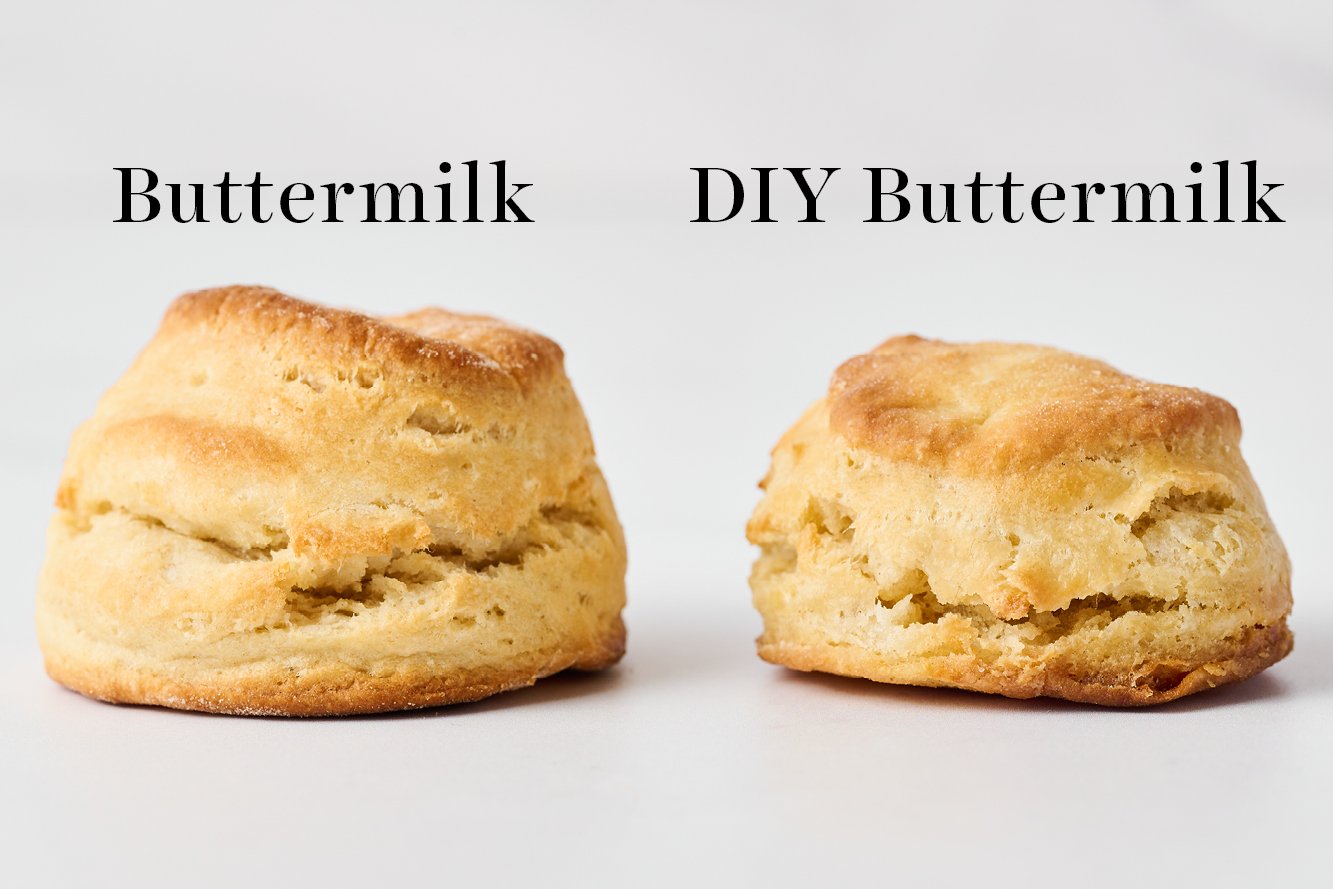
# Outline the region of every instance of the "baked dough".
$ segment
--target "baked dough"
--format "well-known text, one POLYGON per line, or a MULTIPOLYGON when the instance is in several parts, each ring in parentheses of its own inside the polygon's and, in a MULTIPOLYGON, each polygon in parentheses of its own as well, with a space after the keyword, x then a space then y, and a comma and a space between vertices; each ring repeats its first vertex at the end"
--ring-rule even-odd
POLYGON ((901 336, 841 365, 823 397, 779 441, 747 536, 762 549, 751 576, 755 604, 765 620, 758 653, 772 663, 893 683, 958 687, 1022 698, 1044 695, 1107 705, 1152 704, 1248 677, 1290 652, 1290 562, 1239 450, 1240 423, 1230 403, 1201 391, 1140 381, 1097 361, 1044 347, 990 343, 959 345, 901 336))
POLYGON ((38 631, 50 676, 72 689, 103 700, 240 714, 323 715, 384 711, 476 700, 568 668, 599 669, 618 661, 624 651, 624 542, 581 409, 564 373, 562 351, 552 340, 493 319, 432 309, 381 319, 312 305, 261 287, 234 287, 187 294, 171 305, 154 339, 74 435, 58 493, 38 595, 38 631))

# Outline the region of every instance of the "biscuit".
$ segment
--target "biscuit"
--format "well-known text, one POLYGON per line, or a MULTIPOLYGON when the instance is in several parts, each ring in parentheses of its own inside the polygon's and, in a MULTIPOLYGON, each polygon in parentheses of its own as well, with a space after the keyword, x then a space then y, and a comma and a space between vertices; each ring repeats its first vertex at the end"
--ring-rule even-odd
POLYGON ((1290 652, 1290 562, 1239 449, 1240 423, 1230 403, 1201 391, 1141 381, 1094 360, 1043 347, 989 343, 958 345, 910 337, 896 338, 840 366, 824 396, 778 442, 747 537, 762 550, 750 576, 754 602, 764 620, 758 654, 776 664, 900 684, 956 687, 1022 698, 1049 696, 1106 705, 1149 705, 1249 677, 1290 652))
POLYGON ((582 411, 563 370, 563 353, 553 341, 494 319, 430 309, 383 319, 311 305, 262 287, 234 287, 187 294, 170 306, 155 337, 74 435, 59 486, 37 598, 38 633, 50 676, 76 691, 103 700, 237 714, 328 715, 386 711, 476 700, 569 668, 595 670, 614 664, 624 651, 624 541, 582 411))

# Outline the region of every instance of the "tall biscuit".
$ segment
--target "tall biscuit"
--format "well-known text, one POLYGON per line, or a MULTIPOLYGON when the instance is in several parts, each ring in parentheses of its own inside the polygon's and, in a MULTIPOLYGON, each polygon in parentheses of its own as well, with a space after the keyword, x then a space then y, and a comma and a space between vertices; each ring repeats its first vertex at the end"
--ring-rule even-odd
POLYGON ((102 700, 244 714, 323 715, 383 711, 475 700, 568 668, 598 669, 616 662, 624 651, 624 542, 581 409, 563 371, 561 349, 551 340, 500 321, 434 309, 381 319, 312 305, 264 288, 237 287, 187 294, 171 305, 156 336, 74 436, 60 485, 39 587, 38 628, 49 675, 71 688, 102 700))

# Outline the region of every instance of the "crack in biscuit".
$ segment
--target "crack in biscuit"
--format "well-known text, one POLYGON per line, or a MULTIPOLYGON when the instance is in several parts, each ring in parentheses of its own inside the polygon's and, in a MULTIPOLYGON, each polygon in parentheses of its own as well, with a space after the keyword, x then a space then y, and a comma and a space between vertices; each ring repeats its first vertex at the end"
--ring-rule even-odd
POLYGON ((1212 490, 1205 490, 1187 493, 1177 486, 1171 486, 1166 492, 1155 497, 1147 508, 1130 524, 1131 534, 1142 540, 1149 530, 1160 521, 1185 513, 1204 515, 1222 515, 1235 506, 1235 498, 1223 492, 1212 490))
MULTIPOLYGON (((839 553, 867 580, 875 585, 877 605, 894 613, 894 623, 904 627, 933 625, 952 617, 967 620, 981 637, 1010 636, 1019 639, 1025 647, 1048 645, 1081 631, 1101 630, 1128 614, 1161 615, 1176 612, 1218 609, 1216 605, 1187 602, 1183 580, 1169 596, 1134 593, 1118 596, 1102 590, 1074 598, 1065 607, 1048 611, 1034 610, 1013 617, 997 613, 985 602, 944 603, 937 596, 923 567, 905 569, 893 583, 883 584, 870 569, 869 554, 857 547, 856 516, 837 500, 811 496, 800 518, 798 528, 810 528, 832 550, 839 553)), ((1245 512, 1230 494, 1215 490, 1185 491, 1174 485, 1153 499, 1135 520, 1116 517, 1141 542, 1154 527, 1185 515, 1219 516, 1231 511, 1245 512)), ((761 544, 762 558, 757 567, 767 577, 798 571, 799 547, 784 539, 772 539, 761 544)), ((1023 538, 1011 532, 1005 536, 1011 552, 1000 568, 1001 578, 1016 563, 1023 538)), ((1153 561, 1150 546, 1144 560, 1153 561)))
MULTIPOLYGON (((1119 598, 1107 593, 1099 593, 1073 600, 1067 607, 1047 612, 1033 612, 1024 618, 1007 620, 995 615, 985 603, 954 605, 941 603, 927 585, 925 589, 908 597, 918 618, 905 626, 937 624, 953 615, 972 623, 981 636, 1029 627, 1037 629, 1038 636, 1023 640, 1026 645, 1045 645, 1087 629, 1103 629, 1111 623, 1129 614, 1158 615, 1174 611, 1202 609, 1210 606, 1189 606, 1182 600, 1168 600, 1148 595, 1132 595, 1119 598)), ((880 604, 885 607, 892 607, 881 599, 880 604)))
MULTIPOLYGON (((562 505, 551 504, 540 508, 533 520, 510 537, 502 539, 480 555, 474 555, 453 544, 437 543, 409 552, 427 554, 441 561, 462 567, 474 573, 483 573, 499 566, 520 566, 529 551, 547 546, 539 532, 556 525, 574 524, 596 531, 605 530, 593 512, 562 505)), ((93 518, 113 513, 184 539, 214 547, 237 561, 269 561, 289 549, 290 543, 287 533, 279 529, 267 529, 272 535, 269 542, 243 546, 212 536, 175 527, 159 517, 101 501, 85 512, 64 511, 67 523, 76 535, 91 532, 93 518)), ((348 558, 374 558, 384 553, 360 553, 348 558)))
POLYGON ((215 547, 238 561, 251 561, 272 560, 275 554, 288 548, 288 538, 284 532, 274 532, 274 537, 267 543, 242 546, 212 536, 186 531, 173 527, 157 516, 133 511, 126 508, 103 503, 85 516, 70 516, 78 533, 87 533, 91 528, 91 517, 115 512, 133 521, 168 532, 173 535, 215 547))
MULTIPOLYGON (((483 556, 470 556, 458 547, 440 543, 414 550, 359 554, 335 564, 304 565, 303 572, 317 582, 291 585, 283 598, 282 617, 244 630, 249 633, 288 631, 360 617, 391 601, 415 599, 421 605, 428 589, 447 580, 454 571, 483 576, 506 570, 524 571, 527 560, 536 553, 577 544, 578 529, 597 534, 607 532, 595 511, 562 505, 549 505, 540 509, 534 519, 517 533, 501 541, 483 556), (348 578, 348 569, 358 573, 348 578)), ((275 561, 291 551, 285 533, 278 532, 271 546, 239 547, 213 537, 173 528, 160 518, 100 502, 85 515, 68 515, 71 526, 79 533, 89 533, 94 518, 113 514, 168 535, 214 548, 237 562, 275 561)), ((483 614, 495 620, 506 615, 503 607, 495 603, 483 614)), ((461 625, 476 624, 475 615, 459 615, 461 625)))
POLYGON ((385 600, 384 590, 372 581, 376 578, 383 578, 387 575, 368 572, 353 591, 340 591, 326 587, 293 587, 285 600, 284 609, 289 618, 286 623, 268 624, 255 628, 254 632, 266 632, 273 629, 290 629, 294 626, 302 626, 321 622, 326 618, 349 618, 356 617, 382 604, 385 600))

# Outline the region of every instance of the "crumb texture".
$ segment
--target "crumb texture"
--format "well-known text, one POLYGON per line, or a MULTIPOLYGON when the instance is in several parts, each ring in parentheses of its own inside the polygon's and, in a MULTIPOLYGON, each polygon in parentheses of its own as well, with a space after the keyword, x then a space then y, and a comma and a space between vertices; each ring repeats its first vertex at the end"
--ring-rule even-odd
POLYGON ((186 295, 170 308, 157 335, 74 436, 59 487, 39 589, 38 631, 52 676, 77 690, 108 700, 228 712, 317 715, 397 709, 476 699, 569 668, 597 669, 615 662, 623 652, 624 541, 583 417, 552 341, 493 319, 428 310, 382 320, 314 306, 262 288, 229 288, 186 295))
POLYGON ((778 443, 748 535, 761 550, 750 580, 766 628, 758 646, 762 657, 790 666, 910 684, 955 686, 1022 697, 1050 695, 1107 704, 1153 703, 1244 677, 1282 657, 1289 650, 1290 570, 1287 556, 1239 450, 1240 426, 1227 402, 1203 393, 1137 381, 1099 363, 1047 348, 993 344, 960 346, 903 337, 842 365, 828 391, 778 443))

